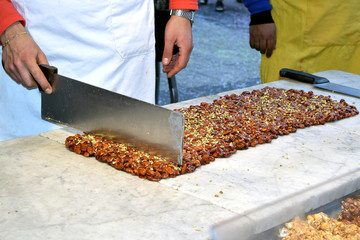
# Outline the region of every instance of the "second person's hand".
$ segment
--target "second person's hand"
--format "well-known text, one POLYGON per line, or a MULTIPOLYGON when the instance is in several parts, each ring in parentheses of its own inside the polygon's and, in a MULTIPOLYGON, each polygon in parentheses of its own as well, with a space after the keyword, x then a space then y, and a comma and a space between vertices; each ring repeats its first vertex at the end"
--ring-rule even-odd
POLYGON ((171 17, 166 26, 165 33, 165 45, 162 60, 164 72, 167 72, 167 77, 169 78, 173 76, 186 67, 190 57, 193 47, 193 42, 191 24, 189 20, 185 18, 177 16, 171 16, 171 17), (175 45, 179 48, 178 56, 178 60, 174 63, 173 67, 167 67, 170 63, 173 57, 173 49, 175 45))
POLYGON ((266 54, 266 57, 270 57, 275 49, 276 45, 276 28, 274 23, 268 23, 264 24, 250 25, 249 31, 250 33, 250 44, 251 48, 253 48, 261 52, 261 54, 266 54))

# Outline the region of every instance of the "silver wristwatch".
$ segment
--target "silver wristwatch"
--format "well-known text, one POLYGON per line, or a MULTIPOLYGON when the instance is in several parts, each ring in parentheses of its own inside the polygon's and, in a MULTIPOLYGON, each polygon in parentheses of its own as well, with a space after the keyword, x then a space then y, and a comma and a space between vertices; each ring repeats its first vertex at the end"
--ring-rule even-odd
POLYGON ((170 15, 174 15, 186 18, 186 19, 190 20, 191 24, 192 23, 194 22, 195 12, 194 10, 187 10, 173 9, 175 10, 170 10, 170 15))

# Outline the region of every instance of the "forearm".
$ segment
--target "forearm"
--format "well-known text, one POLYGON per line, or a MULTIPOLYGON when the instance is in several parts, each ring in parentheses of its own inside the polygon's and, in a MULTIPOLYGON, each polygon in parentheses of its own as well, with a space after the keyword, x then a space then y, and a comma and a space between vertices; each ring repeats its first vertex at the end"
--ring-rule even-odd
POLYGON ((198 10, 198 1, 196 0, 169 0, 169 8, 172 9, 183 9, 194 10, 198 10))
POLYGON ((269 2, 269 0, 243 0, 244 5, 246 6, 249 11, 251 15, 266 11, 268 11, 272 9, 272 5, 269 2))
POLYGON ((269 0, 243 0, 244 5, 247 7, 251 15, 251 18, 250 25, 264 24, 269 23, 274 23, 271 13, 272 6, 269 2, 269 0))

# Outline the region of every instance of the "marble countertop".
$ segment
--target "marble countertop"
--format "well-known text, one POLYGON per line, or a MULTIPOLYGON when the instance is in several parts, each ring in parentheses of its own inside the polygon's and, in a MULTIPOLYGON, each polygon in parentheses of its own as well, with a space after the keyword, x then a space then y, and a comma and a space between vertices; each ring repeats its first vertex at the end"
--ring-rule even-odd
MULTIPOLYGON (((0 239, 212 239, 237 239, 269 229, 302 213, 323 205, 345 195, 360 189, 360 115, 346 119, 299 130, 295 133, 280 137, 269 144, 264 144, 238 152, 228 158, 220 158, 208 165, 202 166, 192 173, 156 182, 144 180, 113 168, 92 158, 87 158, 70 152, 64 145, 65 137, 75 134, 73 130, 65 128, 43 133, 38 136, 31 136, 0 142, 0 235, 0 239)), ((360 109, 360 99, 315 89, 311 85, 290 80, 283 80, 275 82, 207 97, 195 99, 166 106, 173 109, 210 101, 223 95, 261 88, 265 86, 311 90, 316 94, 331 95, 333 99, 343 99, 360 109)), ((328 78, 331 82, 360 88, 360 76, 339 71, 327 71, 316 74, 328 78)))

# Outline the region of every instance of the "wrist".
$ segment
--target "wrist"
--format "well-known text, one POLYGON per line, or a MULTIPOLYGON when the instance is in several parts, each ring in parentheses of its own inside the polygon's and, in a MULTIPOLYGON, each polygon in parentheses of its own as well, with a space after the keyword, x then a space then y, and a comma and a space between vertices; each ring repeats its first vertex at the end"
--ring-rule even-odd
POLYGON ((266 10, 268 11, 265 11, 251 15, 251 20, 250 25, 264 24, 269 23, 274 23, 271 13, 271 10, 266 10))
POLYGON ((177 9, 173 9, 171 10, 170 11, 170 15, 173 15, 185 18, 188 19, 192 24, 194 21, 195 15, 195 11, 193 10, 187 10, 177 9))
POLYGON ((25 31, 25 29, 23 25, 19 22, 16 22, 12 24, 1 34, 0 39, 0 40, 2 44, 6 42, 7 40, 11 38, 17 34, 25 31))

